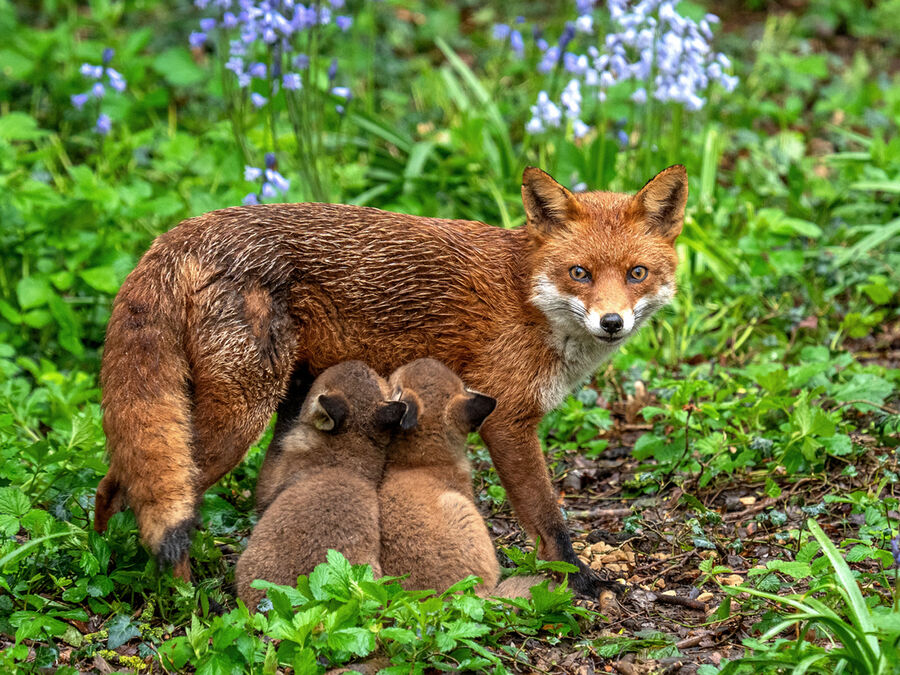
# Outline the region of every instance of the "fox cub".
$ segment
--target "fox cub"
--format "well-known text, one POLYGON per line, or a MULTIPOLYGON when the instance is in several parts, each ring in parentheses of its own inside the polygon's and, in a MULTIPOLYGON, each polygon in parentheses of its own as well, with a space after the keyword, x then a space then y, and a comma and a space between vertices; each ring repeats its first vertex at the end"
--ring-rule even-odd
POLYGON ((404 402, 390 400, 388 384, 366 365, 357 361, 348 361, 327 369, 316 379, 292 429, 284 438, 283 462, 262 487, 274 500, 261 517, 237 566, 235 576, 238 596, 253 610, 265 593, 249 586, 255 578, 293 586, 299 574, 309 574, 316 565, 325 561, 328 548, 339 550, 352 564, 370 564, 379 575, 379 539, 372 534, 379 531, 377 486, 382 477, 386 447, 393 432, 399 428, 408 407, 404 402))
POLYGON ((407 415, 416 414, 416 424, 399 433, 389 445, 384 477, 378 493, 381 523, 381 569, 384 574, 393 576, 410 575, 401 583, 407 590, 434 589, 441 592, 469 575, 480 576, 483 582, 475 589, 481 594, 525 595, 530 585, 540 582, 538 578, 514 578, 497 587, 500 569, 489 533, 474 503, 470 466, 466 453, 467 434, 478 429, 497 404, 493 398, 467 389, 456 375, 440 362, 429 358, 417 360, 398 369, 390 377, 389 383, 408 407, 407 415))
POLYGON ((569 577, 575 589, 594 595, 602 585, 576 556, 548 474, 536 430, 539 422, 675 294, 676 240, 681 231, 689 184, 683 166, 673 166, 660 173, 636 194, 572 192, 535 167, 526 169, 521 183, 526 226, 509 230, 477 222, 416 217, 361 207, 326 204, 277 204, 230 208, 189 219, 158 238, 120 288, 108 326, 100 379, 111 468, 96 490, 95 528, 103 532, 110 516, 127 505, 134 508, 143 541, 182 578, 189 575, 188 549, 198 503, 205 491, 240 461, 277 409, 279 422, 265 462, 277 462, 284 438, 315 376, 338 362, 358 358, 384 374, 421 357, 438 357, 470 386, 497 399, 497 408, 480 430, 515 513, 529 535, 540 538, 540 557, 581 565, 582 573, 569 577))

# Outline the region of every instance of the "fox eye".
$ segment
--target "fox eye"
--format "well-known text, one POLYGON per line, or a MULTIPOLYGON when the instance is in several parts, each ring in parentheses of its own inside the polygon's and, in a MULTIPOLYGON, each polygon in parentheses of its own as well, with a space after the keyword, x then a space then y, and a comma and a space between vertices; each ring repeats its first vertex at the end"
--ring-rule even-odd
POLYGON ((569 272, 572 279, 581 282, 589 282, 591 278, 590 273, 585 268, 576 265, 570 268, 569 272))
POLYGON ((637 283, 641 282, 646 279, 648 275, 648 271, 646 267, 642 266, 635 266, 629 270, 628 275, 628 281, 631 283, 637 283))

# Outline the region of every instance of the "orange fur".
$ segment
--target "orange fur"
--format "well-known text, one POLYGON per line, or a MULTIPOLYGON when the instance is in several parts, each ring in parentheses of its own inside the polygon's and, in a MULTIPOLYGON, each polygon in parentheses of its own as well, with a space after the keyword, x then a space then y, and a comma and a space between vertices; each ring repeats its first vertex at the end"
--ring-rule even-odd
MULTIPOLYGON (((312 377, 341 360, 362 359, 383 374, 422 356, 437 356, 474 388, 498 399, 498 407, 481 432, 518 517, 530 535, 541 537, 541 555, 578 564, 556 502, 535 431, 539 419, 615 348, 581 335, 571 336, 553 313, 556 294, 574 294, 585 306, 598 307, 613 289, 617 303, 638 302, 656 289, 643 320, 674 293, 675 237, 680 230, 688 184, 683 168, 672 168, 653 180, 636 196, 598 192, 573 195, 537 169, 526 170, 523 188, 527 227, 508 231, 475 222, 414 217, 367 208, 322 204, 288 204, 230 208, 188 220, 158 238, 126 281, 113 305, 102 369, 104 422, 112 464, 97 501, 96 526, 101 530, 112 511, 124 503, 136 510, 143 539, 164 561, 186 563, 188 530, 200 495, 241 459, 280 403, 279 418, 295 413, 312 377), (595 285, 569 285, 569 268, 587 264, 598 274, 595 285), (625 284, 623 275, 635 264, 647 265, 651 276, 639 287, 625 284)), ((594 593, 598 587, 588 571, 571 579, 575 588, 594 593)), ((277 459, 288 423, 280 420, 269 454, 277 459)))

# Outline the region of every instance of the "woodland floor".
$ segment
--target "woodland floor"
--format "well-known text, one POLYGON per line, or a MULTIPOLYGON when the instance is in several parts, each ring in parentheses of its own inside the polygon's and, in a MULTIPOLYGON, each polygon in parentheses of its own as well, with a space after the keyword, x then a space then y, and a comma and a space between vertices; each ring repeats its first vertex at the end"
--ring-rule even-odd
MULTIPOLYGON (((842 465, 836 463, 821 474, 792 480, 787 476, 774 477, 783 491, 777 499, 767 497, 763 491, 766 475, 748 475, 739 480, 723 478, 699 489, 696 476, 666 485, 658 494, 625 499, 623 484, 633 477, 639 464, 630 451, 645 427, 636 422, 632 411, 641 409, 635 405, 613 407, 614 427, 607 450, 596 461, 568 455, 560 460, 555 478, 561 505, 566 509, 575 547, 583 559, 609 579, 623 580, 627 590, 618 598, 609 593, 597 600, 578 600, 583 605, 609 618, 587 629, 578 639, 554 645, 535 639, 518 646, 528 652, 531 665, 520 672, 592 674, 596 672, 690 674, 703 664, 714 664, 743 655, 742 639, 760 634, 753 628, 761 616, 741 613, 736 602, 728 619, 716 622, 713 616, 726 596, 716 583, 705 583, 701 593, 696 587, 701 559, 718 554, 716 563, 730 567, 735 574, 718 579, 727 586, 743 584, 748 570, 774 560, 793 560, 797 545, 786 533, 803 528, 807 517, 800 507, 821 503, 825 494, 844 494, 866 489, 875 482, 874 475, 885 469, 874 457, 892 452, 865 435, 857 434, 853 440, 870 448, 855 464, 858 473, 852 477, 841 475, 842 465), (716 550, 696 547, 688 520, 696 516, 680 499, 688 492, 708 509, 720 513, 722 522, 703 531, 716 550), (622 652, 614 659, 598 655, 596 645, 608 642, 622 645, 622 652), (638 532, 630 535, 623 530, 623 518, 637 513, 644 519, 638 532), (676 646, 679 656, 647 657, 667 644, 676 646), (763 515, 777 510, 787 518, 777 526, 763 515), (731 546, 738 539, 744 548, 738 555, 731 546)), ((869 337, 850 346, 859 360, 894 368, 900 367, 900 334, 875 342, 869 337)), ((850 504, 830 504, 828 513, 817 519, 834 541, 853 537, 865 518, 850 513, 850 504)), ((487 519, 498 547, 511 546, 530 547, 507 505, 487 519)), ((855 568, 877 571, 877 562, 854 563, 855 568)))

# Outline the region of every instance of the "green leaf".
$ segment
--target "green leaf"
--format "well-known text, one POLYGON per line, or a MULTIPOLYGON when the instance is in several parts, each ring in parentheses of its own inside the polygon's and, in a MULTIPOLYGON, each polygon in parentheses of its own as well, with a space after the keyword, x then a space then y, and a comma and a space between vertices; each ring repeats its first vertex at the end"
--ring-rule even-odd
POLYGON ((334 649, 348 651, 357 656, 366 656, 374 650, 375 646, 375 636, 371 631, 364 628, 356 627, 349 627, 328 633, 328 645, 334 649))
POLYGON ((12 111, 0 116, 0 139, 13 141, 18 140, 31 140, 48 135, 50 132, 38 128, 37 122, 30 116, 25 113, 17 111, 12 111))
POLYGON ((122 614, 117 614, 112 619, 107 622, 106 627, 108 631, 108 636, 107 647, 113 650, 133 639, 141 636, 141 632, 134 624, 129 616, 122 614))
POLYGON ((181 87, 187 87, 198 84, 209 76, 204 70, 197 66, 188 50, 182 47, 172 47, 159 54, 153 61, 152 66, 169 84, 181 87))
POLYGON ((112 266, 100 266, 82 270, 79 275, 90 287, 103 293, 110 295, 114 295, 117 293, 122 281, 116 271, 112 266))
POLYGON ((809 577, 811 573, 811 569, 809 563, 794 561, 770 561, 767 565, 767 569, 780 572, 797 580, 809 577))
POLYGON ((24 310, 30 309, 47 304, 55 294, 47 280, 45 279, 27 276, 20 279, 16 287, 19 306, 24 310))
POLYGON ((413 631, 403 628, 395 626, 391 626, 381 630, 379 634, 380 639, 394 641, 400 644, 410 644, 418 640, 418 639, 413 631))
POLYGON ((20 489, 9 487, 0 488, 0 514, 6 514, 18 517, 22 517, 28 512, 31 507, 30 501, 20 489))

